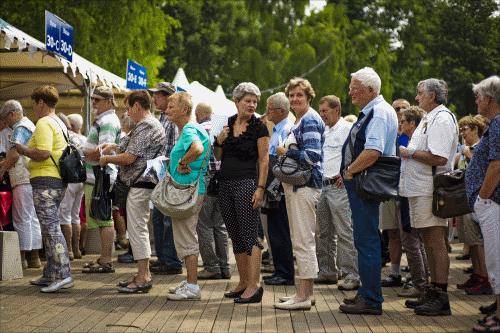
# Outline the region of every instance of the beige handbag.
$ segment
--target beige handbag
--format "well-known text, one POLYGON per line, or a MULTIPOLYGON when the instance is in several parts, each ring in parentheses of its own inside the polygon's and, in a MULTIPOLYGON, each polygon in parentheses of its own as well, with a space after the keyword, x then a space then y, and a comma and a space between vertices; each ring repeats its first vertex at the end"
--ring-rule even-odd
POLYGON ((199 212, 200 206, 197 205, 199 194, 199 181, 201 176, 210 151, 208 148, 206 155, 200 170, 199 178, 191 184, 180 184, 176 182, 170 173, 168 166, 164 177, 161 179, 152 192, 150 199, 156 208, 165 215, 175 219, 182 219, 187 218, 199 212))

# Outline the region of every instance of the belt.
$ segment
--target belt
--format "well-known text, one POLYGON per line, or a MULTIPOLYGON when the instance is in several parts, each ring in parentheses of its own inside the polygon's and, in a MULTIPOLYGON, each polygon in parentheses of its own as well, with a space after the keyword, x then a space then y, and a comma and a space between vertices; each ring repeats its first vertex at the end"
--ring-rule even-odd
POLYGON ((332 185, 330 184, 335 184, 339 178, 342 178, 340 177, 342 176, 338 175, 328 179, 322 181, 323 186, 332 185))

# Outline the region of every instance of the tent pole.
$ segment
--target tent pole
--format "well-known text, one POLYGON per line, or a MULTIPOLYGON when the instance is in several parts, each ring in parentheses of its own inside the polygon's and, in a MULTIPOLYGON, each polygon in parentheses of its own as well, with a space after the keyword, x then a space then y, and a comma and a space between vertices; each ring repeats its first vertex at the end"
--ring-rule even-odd
POLYGON ((89 129, 91 124, 90 122, 90 118, 91 96, 92 92, 91 89, 90 80, 86 79, 84 79, 84 84, 85 88, 84 99, 83 116, 84 122, 84 129, 85 127, 84 134, 86 136, 88 136, 89 129))

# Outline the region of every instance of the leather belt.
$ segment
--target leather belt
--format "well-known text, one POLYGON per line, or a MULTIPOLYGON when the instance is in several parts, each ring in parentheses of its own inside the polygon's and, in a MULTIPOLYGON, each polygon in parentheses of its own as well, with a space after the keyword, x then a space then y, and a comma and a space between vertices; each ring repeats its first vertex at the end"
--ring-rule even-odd
POLYGON ((339 178, 342 178, 340 177, 342 176, 338 175, 332 178, 327 179, 322 181, 323 186, 332 185, 330 184, 335 184, 339 178))

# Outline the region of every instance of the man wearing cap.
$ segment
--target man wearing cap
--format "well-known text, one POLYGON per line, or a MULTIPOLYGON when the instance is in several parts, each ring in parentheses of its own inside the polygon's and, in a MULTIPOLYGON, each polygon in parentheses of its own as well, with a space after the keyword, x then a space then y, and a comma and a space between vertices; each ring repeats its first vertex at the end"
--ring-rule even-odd
MULTIPOLYGON (((150 269, 152 273, 161 275, 182 274, 182 262, 178 257, 174 244, 171 218, 162 214, 158 209, 154 208, 153 213, 153 230, 155 242, 155 249, 158 260, 150 265, 150 269)), ((167 108, 169 96, 173 94, 176 90, 173 84, 166 82, 160 82, 155 89, 149 89, 152 93, 155 109, 161 112, 160 121, 164 128, 167 141, 165 152, 165 157, 170 157, 170 153, 174 146, 179 136, 179 130, 175 124, 168 120, 168 116, 165 112, 167 108)))
MULTIPOLYGON (((119 119, 115 113, 114 109, 117 105, 114 99, 114 94, 111 88, 104 86, 100 86, 95 89, 91 97, 92 103, 92 112, 95 116, 86 141, 83 146, 83 151, 86 159, 87 179, 84 186, 87 222, 89 229, 100 228, 101 246, 101 255, 97 261, 84 266, 83 273, 103 273, 114 272, 111 256, 114 242, 114 233, 113 220, 98 220, 90 217, 89 211, 92 192, 95 183, 95 179, 92 167, 99 164, 99 160, 101 153, 97 147, 104 143, 118 143, 121 131, 121 127, 119 119)), ((113 184, 117 176, 117 168, 112 165, 110 171, 111 184, 113 184)))

